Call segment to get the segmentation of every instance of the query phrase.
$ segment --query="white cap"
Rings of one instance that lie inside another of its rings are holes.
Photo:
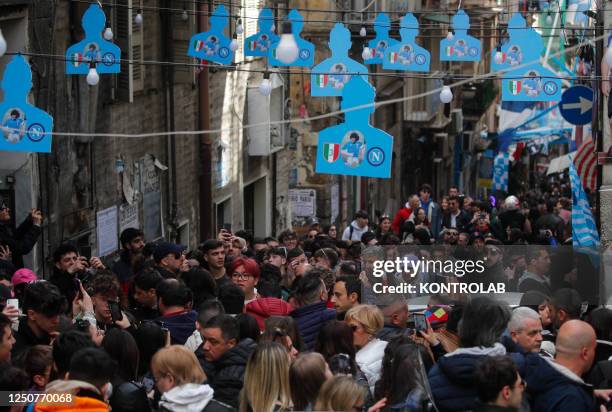
[[[517,209],[519,206],[519,201],[517,197],[512,195],[510,196],[508,196],[505,200],[505,205],[506,209],[511,210]]]

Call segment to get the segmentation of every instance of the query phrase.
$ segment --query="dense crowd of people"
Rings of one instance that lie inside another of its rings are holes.
[[[560,247],[571,239],[570,203],[558,187],[539,200],[528,193],[524,198],[473,200],[453,187],[439,205],[431,198],[432,188],[425,184],[393,217],[381,213],[377,227],[370,227],[369,214],[361,209],[345,230],[313,220],[304,236],[287,229],[276,237],[258,238],[245,231],[232,233],[224,229],[194,249],[167,242],[145,243],[143,231],[131,227],[120,234],[121,253],[113,260],[85,256],[71,243],[60,244],[53,253],[53,273],[46,281],[25,266],[23,258],[37,242],[44,215],[36,208],[16,230],[10,228],[10,208],[0,203],[0,389],[16,393],[71,394],[71,402],[60,404],[33,402],[0,408],[13,411],[251,411],[413,411],[547,411],[590,412],[612,410],[612,310],[589,303],[589,291],[573,265],[578,259]],[[425,310],[411,308],[408,294],[375,294],[373,283],[471,281],[454,273],[399,272],[386,270],[383,276],[373,275],[373,262],[398,257],[435,261],[486,257],[485,280],[507,284],[507,290],[520,293],[520,302],[512,306],[493,296],[427,295]]]

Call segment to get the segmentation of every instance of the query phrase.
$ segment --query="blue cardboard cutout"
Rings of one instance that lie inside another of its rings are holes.
[[[510,22],[508,31],[510,38],[506,49],[502,48],[502,52],[507,51],[502,65],[497,65],[498,69],[516,66],[521,68],[511,69],[504,72],[502,80],[502,101],[561,101],[562,89],[562,82],[554,72],[543,67],[541,63],[541,56],[544,46],[540,35],[532,28],[525,29],[526,25],[520,13],[515,13]]]
[[[301,38],[300,35],[304,25],[304,20],[300,13],[294,9],[288,13],[288,19],[291,23],[292,33],[299,49],[298,56],[295,61],[287,64],[280,61],[275,58],[275,54],[276,48],[279,43],[273,44],[268,54],[270,65],[275,66],[282,66],[289,67],[287,66],[300,67],[312,67],[314,64],[315,47],[313,43],[307,41]]]
[[[66,73],[69,75],[87,75],[92,61],[96,63],[96,69],[99,74],[120,73],[120,67],[121,51],[119,47],[111,42],[106,40],[102,37],[102,33],[105,29],[106,25],[106,16],[98,4],[92,4],[85,12],[82,18],[82,26],[85,32],[85,38],[81,41],[69,47],[66,53]]]
[[[279,41],[279,37],[271,30],[274,23],[274,16],[272,10],[268,8],[263,8],[260,13],[258,19],[258,24],[259,32],[245,39],[245,43],[244,52],[245,56],[251,56],[264,57],[268,56],[270,48]]]
[[[390,20],[387,14],[383,13],[378,13],[374,22],[374,30],[376,34],[375,38],[368,42],[368,46],[372,54],[372,58],[363,61],[366,64],[382,64],[386,52],[389,47],[398,44],[398,40],[389,37],[390,24]]]
[[[32,75],[30,67],[26,60],[20,55],[16,55],[6,67],[1,85],[4,95],[4,101],[0,102],[0,117],[2,134],[0,138],[0,151],[39,152],[51,152],[53,118],[46,112],[28,103],[28,95],[32,87]]]
[[[480,61],[482,52],[481,40],[467,34],[470,27],[469,17],[464,10],[459,9],[452,19],[452,26],[454,34],[451,40],[445,38],[440,41],[440,61]]]
[[[412,13],[408,13],[401,19],[400,28],[401,41],[397,44],[389,47],[386,51],[383,63],[383,68],[391,70],[405,70],[425,72],[429,71],[430,61],[430,54],[428,50],[416,44],[415,39],[418,34],[419,24],[417,19]]]
[[[312,69],[311,78],[311,92],[312,96],[341,96],[345,84],[348,83],[353,76],[346,73],[364,73],[363,79],[367,82],[368,80],[367,76],[368,70],[365,66],[348,57],[348,51],[351,46],[351,33],[342,23],[336,23],[330,34],[329,46],[332,54],[331,57],[320,63]]]
[[[510,69],[514,66],[518,66],[524,61],[523,52],[524,45],[518,44],[516,40],[521,40],[521,37],[515,38],[511,35],[508,41],[507,41],[501,45],[502,60],[499,64],[495,62],[495,55],[497,52],[497,48],[494,48],[491,53],[491,70],[495,72],[506,69]],[[508,33],[517,33],[521,31],[526,31],[527,26],[526,22],[521,13],[516,13],[515,12],[508,23]]]
[[[225,65],[232,64],[234,53],[230,48],[231,39],[224,33],[226,27],[229,23],[229,14],[227,10],[223,5],[219,5],[214,10],[209,20],[210,24],[210,30],[206,32],[196,33],[190,40],[189,48],[187,54],[192,57]]]
[[[375,110],[374,106],[345,112],[345,121],[338,125],[327,128],[319,132],[316,167],[316,172],[321,173],[386,178],[390,178],[393,143],[393,137],[382,130],[372,127],[370,123],[370,116]],[[375,98],[375,89],[360,76],[354,76],[343,88],[341,108],[345,110],[373,103]]]

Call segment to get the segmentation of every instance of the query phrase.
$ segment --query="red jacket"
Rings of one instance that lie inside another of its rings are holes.
[[[261,298],[249,303],[245,307],[245,313],[253,317],[257,320],[260,330],[263,331],[265,327],[264,325],[265,319],[271,316],[287,316],[294,308],[288,303],[280,299],[271,297]]]
[[[391,226],[392,231],[397,235],[401,234],[400,233],[400,229],[403,223],[408,219],[412,212],[412,210],[408,206],[407,202],[406,205],[397,212]]]

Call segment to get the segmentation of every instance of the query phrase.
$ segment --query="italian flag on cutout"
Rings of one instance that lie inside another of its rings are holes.
[[[390,52],[389,55],[389,59],[390,63],[395,64],[398,60],[398,53],[396,52]]]
[[[326,143],[324,146],[323,156],[325,160],[331,163],[335,162],[338,158],[340,153],[340,144]]]
[[[513,96],[514,95],[518,95],[521,91],[521,81],[519,80],[513,80],[509,82],[509,89]]]
[[[253,40],[252,39],[249,43],[249,49],[250,51],[254,51],[256,49],[257,45],[257,41]]]
[[[194,47],[196,52],[198,52],[202,50],[203,49],[204,43],[202,40],[196,40],[195,45]]]
[[[447,56],[451,56],[453,55],[454,47],[452,46],[446,46],[446,54]]]
[[[72,62],[75,67],[78,67],[83,61],[83,56],[82,54],[77,52],[78,53],[74,53],[72,57]]]
[[[327,86],[328,82],[329,79],[327,74],[318,74],[316,80],[318,81],[316,82],[318,87],[323,88]]]

